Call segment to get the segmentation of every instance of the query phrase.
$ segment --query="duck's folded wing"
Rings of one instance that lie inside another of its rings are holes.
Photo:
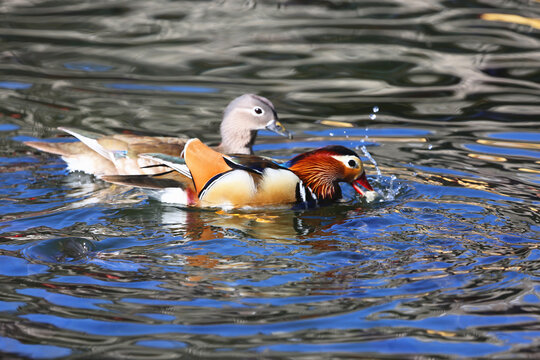
[[[270,158],[252,155],[232,155],[223,157],[225,161],[232,169],[240,169],[253,172],[260,174],[266,169],[283,169],[284,167],[277,163],[272,159]]]
[[[88,147],[82,143],[78,141],[74,142],[56,142],[34,141],[25,141],[24,144],[28,146],[32,147],[38,150],[58,155],[65,156],[72,156],[82,154],[89,151]]]
[[[150,153],[158,153],[175,156],[179,156],[183,150],[187,139],[176,137],[165,137],[159,136],[155,137],[151,136],[142,136],[127,134],[116,134],[108,137],[108,141],[111,143],[108,147],[104,141],[100,141],[101,145],[111,150],[125,150],[125,155],[136,159],[139,154]],[[114,146],[118,146],[123,144],[123,149],[115,149]],[[117,158],[119,154],[115,154]]]
[[[183,153],[186,166],[188,167],[194,181],[196,189],[200,192],[206,185],[213,178],[231,170],[231,168],[224,159],[224,155],[203,144],[199,139],[195,138],[189,140],[186,144]]]
[[[113,183],[124,185],[155,189],[159,189],[175,187],[182,189],[189,189],[194,191],[194,186],[190,171],[185,164],[183,158],[158,153],[152,154],[140,154],[140,158],[154,161],[160,166],[165,166],[171,169],[170,171],[152,175],[106,175],[101,177],[102,180]]]
[[[185,190],[194,188],[192,179],[174,171],[153,175],[105,175],[99,178],[105,181],[112,183],[123,185],[152,189],[179,188]]]
[[[70,134],[78,139],[88,147],[107,159],[114,162],[117,160],[128,157],[137,159],[138,154],[159,152],[170,155],[180,155],[185,145],[186,139],[170,137],[158,137],[142,136],[126,134],[119,134],[108,136],[99,135],[91,132],[76,130],[70,128],[60,127],[59,129]]]
[[[107,142],[114,141],[114,139],[93,133],[76,130],[64,127],[57,128],[75,137],[87,146],[108,160],[113,161],[115,160],[114,153],[108,150],[105,146],[100,143],[104,141]],[[121,147],[125,147],[125,145],[121,143]]]
[[[157,163],[157,164],[164,165],[178,172],[184,176],[191,179],[192,177],[190,171],[186,165],[184,159],[180,157],[161,153],[146,153],[138,155],[140,158],[145,159],[151,160]]]
[[[154,193],[150,193],[151,196],[156,197],[163,202],[187,205],[195,205],[199,202],[197,195],[192,179],[185,176],[175,171],[171,171],[166,173],[155,175],[111,175],[103,176],[102,179],[109,182],[117,184],[132,186],[148,189],[160,190]]]

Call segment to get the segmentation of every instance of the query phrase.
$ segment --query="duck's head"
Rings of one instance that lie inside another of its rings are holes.
[[[220,151],[227,153],[251,153],[251,148],[255,140],[258,130],[266,129],[284,136],[291,137],[290,133],[279,122],[277,113],[272,103],[267,98],[252,94],[244,94],[230,102],[224,112],[224,116],[221,125],[221,130],[222,142],[220,146]]]
[[[364,188],[370,191],[374,191],[367,179],[361,158],[354,151],[342,146],[329,146],[319,149],[300,154],[289,161],[288,166],[313,192],[317,197],[320,202],[326,202],[338,200],[341,196],[341,189],[337,183],[344,182],[349,183],[360,195],[364,195]]]

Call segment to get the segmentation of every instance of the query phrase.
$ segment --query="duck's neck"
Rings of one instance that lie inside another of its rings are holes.
[[[235,129],[223,126],[221,128],[222,143],[219,146],[219,151],[226,154],[252,154],[252,147],[256,139],[257,131],[248,130],[242,129]]]
[[[309,187],[316,196],[318,201],[322,203],[336,201],[342,197],[341,189],[335,177],[328,167],[324,167],[322,164],[310,163],[301,160],[300,162],[293,164],[290,168],[302,181],[305,185]]]

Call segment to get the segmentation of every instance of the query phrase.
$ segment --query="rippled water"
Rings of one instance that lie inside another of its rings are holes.
[[[41,1],[15,0],[0,3],[0,336],[2,358],[306,358],[434,359],[470,357],[536,358],[540,352],[540,218],[539,214],[540,178],[540,1],[163,1]],[[234,96],[251,91],[272,99],[286,127],[296,135],[293,141],[262,134],[255,148],[258,153],[284,159],[308,149],[335,143],[359,149],[364,145],[378,165],[381,175],[366,158],[370,180],[382,197],[370,203],[356,198],[353,190],[344,185],[345,203],[308,211],[281,209],[230,212],[190,209],[160,204],[143,191],[110,185],[80,173],[68,173],[61,159],[25,148],[21,140],[58,137],[57,125],[109,133],[128,131],[155,134],[186,134],[217,143],[217,129],[223,108]]]

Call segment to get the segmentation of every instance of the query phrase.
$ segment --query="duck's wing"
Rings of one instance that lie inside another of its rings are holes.
[[[81,131],[68,128],[58,128],[72,135],[78,139],[89,148],[108,160],[114,163],[117,170],[116,173],[128,175],[135,174],[153,174],[165,171],[166,169],[162,167],[158,168],[144,168],[148,166],[156,165],[155,161],[141,158],[137,155],[144,153],[160,153],[170,155],[179,156],[183,150],[185,144],[187,140],[183,138],[169,137],[160,137],[144,136],[129,134],[118,134],[107,136],[98,135],[94,133]]]
[[[193,183],[191,179],[177,172],[171,171],[153,175],[106,175],[99,177],[103,180],[112,183],[123,185],[152,189],[177,188],[186,189],[193,186]]]
[[[112,183],[149,189],[160,190],[154,194],[159,200],[163,202],[187,205],[196,205],[199,201],[194,185],[193,180],[176,171],[170,171],[165,173],[153,175],[111,175],[103,176],[101,179]]]
[[[185,162],[184,158],[176,156],[160,153],[144,153],[139,155],[140,158],[149,160],[159,165],[163,165],[182,174],[184,176],[192,179],[191,173]]]
[[[62,127],[57,128],[73,136],[78,139],[84,144],[91,149],[99,154],[106,159],[113,162],[115,161],[114,153],[110,151],[104,146],[105,144],[110,145],[114,140],[113,138],[100,135],[86,131],[76,130],[70,128]],[[120,142],[115,147],[123,148],[126,146]]]
[[[87,146],[107,159],[111,161],[126,157],[131,157],[136,158],[138,154],[147,153],[161,153],[171,155],[179,156],[184,148],[187,139],[172,137],[159,137],[143,136],[128,134],[118,134],[107,136],[100,135],[86,131],[76,130],[70,128],[60,127],[59,129],[70,134],[78,139]]]
[[[41,151],[63,156],[74,157],[78,155],[84,155],[88,153],[92,150],[99,153],[107,159],[111,159],[103,153],[92,148],[94,145],[99,151],[101,147],[94,144],[101,135],[89,132],[76,132],[71,129],[60,127],[59,129],[68,133],[74,136],[82,142],[74,142],[70,141],[64,142],[55,142],[27,141],[23,143]]]
[[[23,143],[26,145],[41,151],[57,155],[66,156],[73,156],[78,154],[82,154],[89,151],[87,146],[80,142],[57,142],[35,141],[24,141]]]
[[[99,176],[99,175],[110,174],[110,175],[118,173],[117,168],[114,163],[104,158],[80,141],[70,142],[54,142],[32,141],[25,141],[24,144],[41,151],[61,156],[63,160],[67,163],[69,171],[82,171],[86,173]]]
[[[112,139],[111,143],[114,144],[118,141],[124,144],[127,153],[124,155],[136,158],[139,154],[150,153],[158,153],[175,156],[180,156],[188,139],[187,138],[154,136],[143,136],[128,134],[116,134],[109,137]],[[107,145],[102,142],[102,146]]]
[[[185,163],[191,174],[196,188],[200,192],[205,187],[208,182],[224,173],[234,170],[225,160],[225,155],[214,150],[195,138],[196,139],[190,139],[186,144],[183,153]]]
[[[283,169],[285,168],[271,158],[252,155],[246,155],[238,154],[224,157],[225,161],[231,168],[236,169],[240,169],[249,171],[254,172],[260,174],[266,169]]]

